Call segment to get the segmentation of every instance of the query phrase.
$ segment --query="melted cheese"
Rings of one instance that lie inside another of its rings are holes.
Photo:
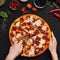
[[[32,22],[33,20],[33,16],[30,16],[30,18],[27,18],[26,22]]]
[[[16,38],[19,38],[21,35],[19,32],[16,36]]]
[[[41,38],[43,37],[43,33],[42,35],[41,33],[37,35],[40,39]]]
[[[33,43],[32,39],[29,39],[27,42],[27,44],[32,44]]]
[[[15,31],[12,32],[15,36],[16,32]]]
[[[39,44],[45,44],[46,41],[43,39],[42,38],[39,42],[41,43]]]
[[[33,25],[34,26],[40,26],[42,22],[39,20],[38,20],[34,22]]]
[[[35,40],[36,40],[36,36],[33,36],[32,39]]]
[[[12,40],[14,43],[15,44],[18,42],[16,38],[14,37],[13,36]]]
[[[42,48],[44,46],[41,44],[39,44],[39,48]]]
[[[32,34],[34,33],[34,30],[29,30],[29,33]]]
[[[33,46],[31,46],[31,50],[29,51],[29,55],[35,54],[34,53],[34,49],[35,50]]]
[[[15,25],[18,27],[19,25],[20,27],[20,22],[17,22]]]
[[[42,30],[46,30],[47,28],[47,26],[42,26]]]

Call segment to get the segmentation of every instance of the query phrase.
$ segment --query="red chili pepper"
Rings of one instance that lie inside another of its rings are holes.
[[[56,17],[60,19],[60,15],[57,13],[53,13]]]
[[[54,9],[50,11],[50,13],[57,12],[59,12],[60,11],[60,7],[59,9]]]

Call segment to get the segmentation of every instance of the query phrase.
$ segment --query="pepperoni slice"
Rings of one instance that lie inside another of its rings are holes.
[[[27,56],[29,53],[26,49],[24,52]]]
[[[44,38],[48,36],[48,33],[44,33],[43,38]]]
[[[30,26],[31,24],[31,22],[29,22],[26,24]]]
[[[10,36],[13,37],[14,37],[14,35],[11,31]]]
[[[26,26],[26,23],[23,23],[22,26]]]
[[[29,50],[31,49],[31,46],[30,46],[26,49]]]
[[[20,19],[21,24],[24,20],[23,18],[20,18]]]
[[[16,31],[16,34],[21,33],[18,31]]]
[[[39,37],[38,37],[36,37],[36,41],[38,41],[39,43],[40,39]]]
[[[41,30],[42,26],[40,26],[39,25],[38,30]]]
[[[37,30],[36,29],[33,35],[33,36],[38,34],[40,32]]]
[[[13,25],[12,30],[16,30],[17,28],[18,27],[14,26]]]
[[[40,48],[40,52],[41,51],[45,50],[42,48],[44,47]]]
[[[21,31],[24,30],[20,27],[18,27],[17,30]]]
[[[30,18],[29,14],[27,17],[26,15],[26,19]]]
[[[35,49],[35,54],[37,55],[39,53],[40,49],[38,48]]]
[[[44,21],[40,21],[43,23],[40,25],[44,25],[45,22]]]
[[[25,33],[27,32],[23,31],[21,32],[22,36],[25,36],[27,34]]]
[[[33,16],[33,22],[37,21],[36,20]]]
[[[49,41],[51,40],[47,37],[43,37],[44,40]]]

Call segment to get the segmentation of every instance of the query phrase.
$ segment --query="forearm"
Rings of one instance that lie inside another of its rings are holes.
[[[5,60],[14,60],[14,58],[9,54],[8,54]]]
[[[52,60],[58,60],[58,57],[57,52],[52,52],[51,54],[52,56]]]

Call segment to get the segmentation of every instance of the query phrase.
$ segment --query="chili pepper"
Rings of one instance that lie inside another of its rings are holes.
[[[50,13],[57,12],[59,12],[60,11],[60,7],[59,9],[54,9],[50,11]]]
[[[57,13],[53,13],[56,17],[60,19],[60,15]]]

